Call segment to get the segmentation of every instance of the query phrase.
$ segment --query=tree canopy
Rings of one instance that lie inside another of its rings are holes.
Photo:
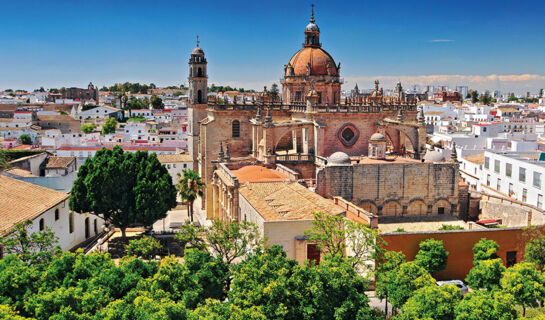
[[[446,266],[449,253],[445,249],[443,245],[443,241],[430,238],[419,243],[420,249],[415,258],[415,262],[426,269],[431,273],[443,270]]]
[[[473,246],[474,259],[474,265],[476,265],[478,261],[485,260],[489,260],[499,258],[497,254],[497,249],[498,251],[499,245],[495,241],[486,239],[487,238],[483,238]]]
[[[176,206],[176,192],[167,169],[159,162],[155,154],[139,151],[134,153],[126,152],[120,147],[116,145],[112,150],[104,148],[98,151],[95,156],[86,160],[79,170],[70,195],[70,209],[80,213],[88,212],[99,216],[121,229],[124,237],[126,227],[138,225],[143,226],[150,226],[156,221],[165,217],[168,210]]]
[[[115,130],[117,126],[117,120],[114,118],[107,118],[104,122],[104,123],[102,127],[102,134],[110,134],[115,133]]]

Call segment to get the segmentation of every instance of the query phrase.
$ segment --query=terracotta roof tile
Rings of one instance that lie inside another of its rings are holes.
[[[0,176],[0,235],[12,228],[14,224],[31,219],[36,218],[44,212],[62,201],[67,199],[69,195],[65,193],[4,176]]]
[[[254,165],[248,165],[236,170],[231,171],[238,179],[240,183],[251,182],[278,182],[280,181],[289,180],[289,177],[282,173],[276,170],[267,168],[262,166]]]
[[[66,168],[73,163],[76,159],[76,157],[68,156],[64,157],[56,156],[50,156],[48,160],[46,167],[46,169],[55,169],[60,168],[64,169]]]
[[[345,210],[328,200],[313,192],[296,182],[257,182],[255,183],[248,183],[239,189],[240,194],[247,200],[266,221],[297,220],[309,220],[313,219],[312,212],[318,211],[334,215],[343,214]]]
[[[184,162],[193,162],[192,156],[188,154],[161,154],[157,155],[159,162],[163,163]]]

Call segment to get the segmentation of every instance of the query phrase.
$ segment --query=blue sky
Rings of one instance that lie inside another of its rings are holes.
[[[311,1],[130,1],[77,0],[55,1],[16,1],[0,0],[2,11],[0,22],[0,88],[18,88],[33,89],[38,87],[83,86],[90,81],[101,86],[125,81],[168,85],[186,82],[188,57],[198,33],[208,59],[210,83],[258,88],[281,79],[284,65],[301,46],[304,28],[309,18]],[[387,88],[399,79],[407,86],[411,84],[464,84],[479,88],[524,91],[545,87],[545,24],[543,20],[545,0],[407,1],[315,1],[317,23],[320,27],[323,46],[342,65],[341,73],[350,89],[357,82],[361,88],[372,87],[372,79],[379,77]]]

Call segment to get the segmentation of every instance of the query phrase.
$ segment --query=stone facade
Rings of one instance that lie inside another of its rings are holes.
[[[317,171],[316,192],[325,197],[339,196],[352,202],[370,212],[383,216],[391,216],[400,217],[409,216],[458,215],[458,181],[459,177],[457,164],[449,163],[391,163],[384,161],[380,163],[327,165]]]

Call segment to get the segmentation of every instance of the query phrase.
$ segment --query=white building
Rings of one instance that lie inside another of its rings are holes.
[[[541,153],[537,152],[529,153],[520,153],[489,151],[485,151],[484,156],[481,179],[481,189],[487,192],[513,198],[537,207],[540,209],[545,209],[543,198],[545,191],[545,162],[539,160]]]
[[[173,184],[176,184],[179,179],[179,175],[182,175],[182,171],[185,169],[193,170],[193,160],[191,155],[187,154],[158,154],[157,157],[160,162],[166,167],[169,173],[172,177]]]
[[[28,228],[30,233],[41,231],[48,227],[55,233],[59,240],[58,245],[64,250],[68,250],[78,245],[87,239],[100,233],[104,227],[104,221],[95,215],[74,213],[69,210],[68,202],[69,194],[8,177],[0,175],[0,236],[7,236],[15,224],[29,220],[33,222]]]
[[[77,119],[83,120],[88,119],[101,119],[112,118],[121,119],[122,114],[120,109],[115,108],[110,106],[104,106],[98,106],[94,108],[83,111],[78,111],[74,113],[75,108],[72,109],[71,115]]]

